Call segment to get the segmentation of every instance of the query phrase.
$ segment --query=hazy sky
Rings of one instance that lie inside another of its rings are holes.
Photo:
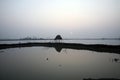
[[[29,36],[33,37],[34,36],[36,37],[51,38],[55,37],[57,34],[61,34],[64,38],[82,38],[105,37],[120,37],[120,0],[0,0],[0,38],[19,38]]]

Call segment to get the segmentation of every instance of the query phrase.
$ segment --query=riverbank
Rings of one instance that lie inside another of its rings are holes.
[[[54,43],[48,42],[44,42],[46,43],[25,43],[11,44],[0,44],[0,49],[16,48],[25,47],[37,47],[41,46],[48,47],[53,47],[60,50],[64,48],[67,49],[72,49],[85,50],[89,50],[98,52],[102,52],[115,53],[120,54],[120,45],[110,45],[96,44],[84,44],[70,43],[60,43],[58,42]]]

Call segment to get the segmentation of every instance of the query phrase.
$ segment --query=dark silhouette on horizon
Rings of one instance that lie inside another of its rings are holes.
[[[54,40],[62,40],[62,39],[61,35],[57,35]]]

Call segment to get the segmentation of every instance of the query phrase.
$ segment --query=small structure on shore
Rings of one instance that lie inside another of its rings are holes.
[[[61,35],[57,35],[54,39],[55,43],[61,43],[62,38]],[[55,49],[59,51],[57,52],[61,51],[61,48],[57,48]]]
[[[57,35],[54,40],[62,40],[62,39],[61,35]]]

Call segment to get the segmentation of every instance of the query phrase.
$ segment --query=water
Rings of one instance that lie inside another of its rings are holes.
[[[16,48],[6,49],[0,50],[0,80],[82,80],[85,78],[109,78],[119,78],[120,80],[120,60],[119,61],[115,61],[115,59],[120,59],[120,55],[120,54],[110,53],[97,52],[86,50],[65,49],[63,47],[63,49],[59,51],[55,48],[49,47],[44,47],[40,46],[42,47],[32,47],[20,48]],[[116,45],[120,45],[120,40],[63,40],[60,42],[69,43],[74,43],[93,44],[99,44]],[[56,42],[52,40],[21,40],[19,41],[0,41],[0,44],[12,44],[19,43],[38,42]]]
[[[61,52],[57,52],[54,48],[44,47],[28,47],[26,48],[16,48],[6,49],[0,50],[0,80],[83,80],[83,78],[120,78],[120,61],[116,62],[115,63],[114,58],[116,58],[120,59],[120,55],[119,54],[109,53],[103,53],[85,50],[66,49],[62,49]]]
[[[120,40],[63,40],[60,42],[71,43],[77,43],[90,44],[101,44],[114,45],[120,45]],[[34,42],[54,42],[54,40],[20,40],[16,41],[0,41],[0,44],[10,44],[21,43]]]

